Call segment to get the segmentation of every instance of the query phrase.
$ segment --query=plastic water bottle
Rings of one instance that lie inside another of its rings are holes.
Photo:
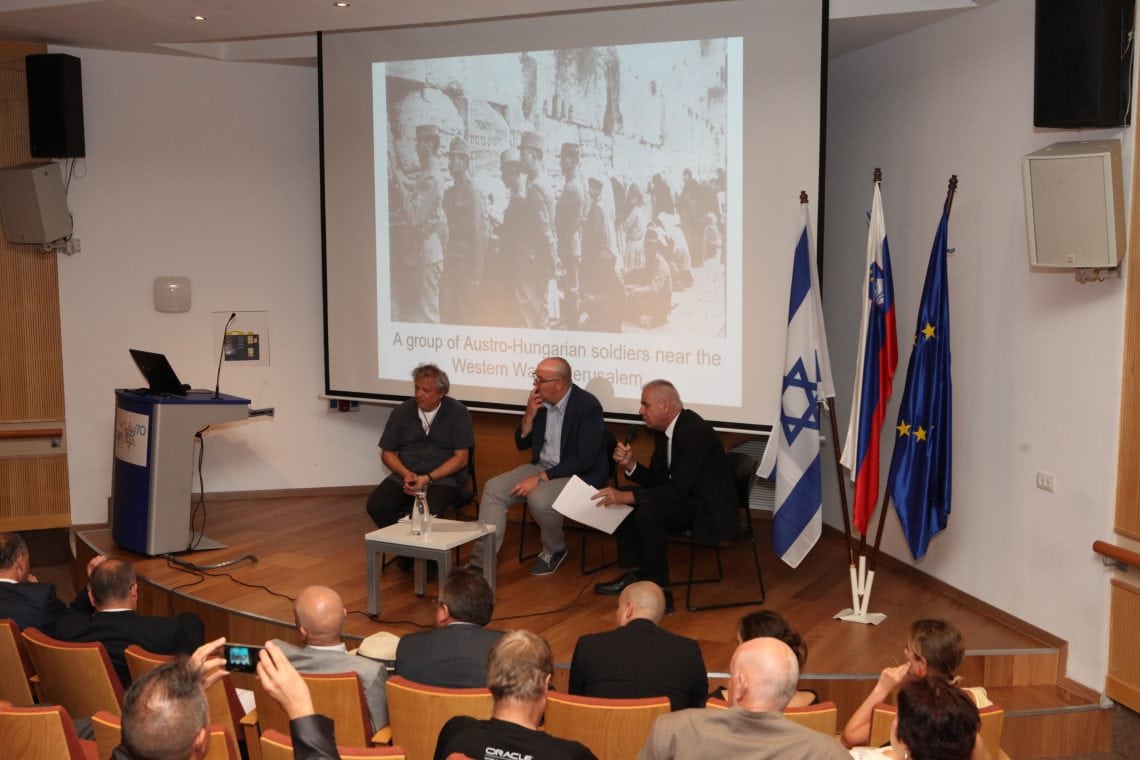
[[[430,530],[430,515],[427,505],[426,495],[423,491],[415,493],[411,519],[411,535],[416,536],[426,535]]]

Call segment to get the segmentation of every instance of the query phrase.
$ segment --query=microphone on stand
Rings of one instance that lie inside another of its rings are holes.
[[[223,338],[220,353],[216,381],[215,392],[213,398],[220,399],[220,374],[224,358],[225,338],[229,326],[236,317],[236,312],[232,312],[224,326],[223,331]]]

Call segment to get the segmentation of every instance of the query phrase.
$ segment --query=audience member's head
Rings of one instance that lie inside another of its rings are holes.
[[[466,568],[455,568],[447,576],[439,595],[437,611],[437,625],[443,626],[451,622],[462,622],[471,623],[483,627],[490,621],[494,608],[494,594],[481,572]]]
[[[301,590],[294,605],[295,618],[299,632],[306,644],[317,646],[331,646],[341,643],[341,635],[346,614],[341,597],[329,587],[311,586]]]
[[[908,756],[914,760],[965,760],[971,756],[977,738],[980,722],[977,708],[968,694],[936,675],[909,680],[899,690],[897,719],[892,729],[892,744],[896,749],[896,756],[904,757]]]
[[[665,614],[666,605],[663,590],[657,583],[650,581],[640,581],[632,584],[623,589],[618,599],[618,604],[616,614],[616,623],[620,628],[635,619],[646,619],[658,625]]]
[[[799,675],[798,665],[795,654],[789,646],[778,639],[763,637],[746,641],[737,647],[730,664],[730,679],[727,692],[728,702],[752,712],[783,711],[795,693]]]
[[[0,534],[0,577],[8,578],[19,581],[23,581],[27,575],[29,563],[29,555],[27,547],[21,536],[17,533],[4,532]]]
[[[777,613],[765,610],[758,610],[742,616],[738,624],[737,639],[739,643],[758,638],[766,637],[778,639],[788,645],[795,654],[800,670],[806,663],[808,649],[806,643],[798,633]]]
[[[511,701],[530,705],[544,703],[548,686],[553,673],[553,656],[548,644],[542,637],[530,631],[518,630],[508,632],[498,639],[489,651],[487,666],[487,685],[497,706],[500,702]]]
[[[960,632],[951,624],[943,620],[929,619],[920,619],[911,624],[907,648],[907,653],[911,666],[911,673],[918,676],[935,675],[949,681],[953,681],[964,656],[964,649]]]
[[[207,699],[200,678],[200,672],[190,664],[185,656],[155,669],[135,681],[125,695],[122,711],[122,741],[134,760],[197,760],[205,756],[209,744]]]
[[[132,566],[121,560],[112,558],[106,560],[90,571],[89,590],[91,601],[97,610],[118,609],[135,609],[137,605],[137,578]]]

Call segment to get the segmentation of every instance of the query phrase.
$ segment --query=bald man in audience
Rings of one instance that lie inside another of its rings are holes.
[[[356,672],[362,684],[375,730],[387,725],[386,682],[387,672],[382,663],[349,653],[342,640],[342,633],[346,612],[342,600],[336,592],[326,587],[310,586],[301,591],[294,605],[295,619],[304,646],[300,647],[281,641],[274,641],[299,673],[324,674]]]
[[[569,693],[577,695],[608,698],[639,698],[668,696],[673,711],[704,706],[708,692],[707,670],[697,642],[658,627],[665,614],[665,599],[662,589],[653,581],[640,581],[627,586],[620,594],[615,616],[617,628],[607,632],[581,636],[575,648],[570,672]]]
[[[112,663],[124,686],[130,685],[131,679],[124,652],[129,645],[135,644],[152,653],[161,654],[191,653],[204,642],[204,625],[195,613],[185,612],[175,617],[141,615],[137,613],[138,587],[136,574],[129,564],[119,559],[108,558],[91,569],[86,598],[77,599],[76,605],[62,614],[56,623],[55,638],[71,642],[99,642],[103,644]]]
[[[663,716],[656,721],[639,756],[639,760],[669,760],[673,758],[722,757],[740,760],[850,760],[850,756],[836,738],[794,723],[782,714],[795,692],[799,675],[795,654],[786,644],[774,638],[757,638],[741,643],[732,657],[727,694],[731,709],[689,709]]]

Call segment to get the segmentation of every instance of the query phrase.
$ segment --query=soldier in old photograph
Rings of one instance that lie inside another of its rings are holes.
[[[472,180],[470,168],[471,154],[468,142],[456,136],[451,142],[448,154],[448,167],[454,184],[444,192],[442,206],[447,219],[448,233],[444,256],[440,294],[440,316],[443,323],[471,325],[482,323],[478,295],[481,286],[488,238],[488,225],[484,197]]]
[[[561,326],[568,329],[576,328],[579,309],[579,280],[582,257],[582,228],[587,207],[584,188],[578,174],[580,148],[577,143],[563,143],[559,158],[564,184],[556,202],[554,223],[557,242],[558,287],[561,293],[560,314]]]
[[[544,151],[544,139],[536,133],[527,131],[521,134],[519,150],[526,183],[525,194],[518,217],[518,236],[520,255],[523,266],[518,273],[515,290],[523,313],[526,327],[543,329],[549,326],[550,314],[548,301],[550,288],[555,272],[555,238],[553,225],[554,205],[542,166]]]

